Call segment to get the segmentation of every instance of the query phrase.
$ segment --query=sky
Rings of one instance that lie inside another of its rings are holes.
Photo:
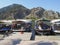
[[[30,9],[36,7],[43,7],[44,9],[56,11],[60,12],[60,0],[0,0],[0,8],[6,7],[6,6],[14,4],[20,4]]]

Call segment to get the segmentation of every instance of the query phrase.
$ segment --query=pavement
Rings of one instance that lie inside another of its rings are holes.
[[[3,38],[7,40],[11,39],[15,39],[26,40],[30,40],[31,34],[33,33],[23,33],[19,32],[15,32],[13,33],[7,37]]]
[[[25,32],[23,33],[19,32],[15,32],[13,33],[8,36],[3,38],[3,40],[0,40],[0,45],[60,45],[60,36],[42,36],[44,35],[41,36],[37,35],[35,36],[35,40],[30,40],[32,33],[30,32]]]
[[[23,41],[19,44],[16,45],[60,45],[60,41],[48,41],[50,40],[46,41],[41,41],[37,40],[39,41]]]

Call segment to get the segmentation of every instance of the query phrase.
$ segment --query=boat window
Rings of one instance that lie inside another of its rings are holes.
[[[60,30],[60,24],[54,24],[54,29],[56,30]]]
[[[56,23],[60,23],[60,21],[56,21],[58,22],[54,22]]]

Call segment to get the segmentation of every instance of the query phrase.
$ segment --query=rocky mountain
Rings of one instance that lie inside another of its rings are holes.
[[[0,19],[18,19],[16,18],[20,19],[23,18],[29,14],[30,12],[30,10],[23,6],[18,4],[12,4],[14,5],[10,5],[1,9],[0,10]]]
[[[44,11],[44,17],[48,19],[55,19],[59,18],[60,13],[59,15],[58,13],[51,10],[46,10],[48,11]]]
[[[31,9],[31,13],[27,16],[25,17],[28,18],[35,18],[33,17],[40,19],[40,18],[51,19],[56,19],[60,18],[60,13],[56,11],[51,10],[47,10],[41,7],[39,7]]]
[[[40,18],[43,17],[45,9],[41,7],[39,7],[31,9],[31,11],[29,15],[26,17],[29,17],[30,19],[31,16],[36,18]]]
[[[43,9],[45,8],[40,7],[29,9],[21,5],[17,4],[14,4],[10,5],[6,7],[0,9],[0,20],[3,19],[17,19],[30,18],[30,19],[35,18],[42,18],[53,19],[60,18],[60,13],[55,11],[49,10]]]

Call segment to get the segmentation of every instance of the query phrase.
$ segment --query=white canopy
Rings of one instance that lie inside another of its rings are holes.
[[[17,19],[15,20],[0,20],[0,22],[2,22],[6,24],[12,24],[13,21],[22,21],[26,23],[33,21],[29,19]]]
[[[33,21],[29,19],[16,19],[16,21],[22,21],[26,23]]]
[[[60,21],[60,19],[54,19],[56,20],[52,20],[51,23],[54,23]]]

